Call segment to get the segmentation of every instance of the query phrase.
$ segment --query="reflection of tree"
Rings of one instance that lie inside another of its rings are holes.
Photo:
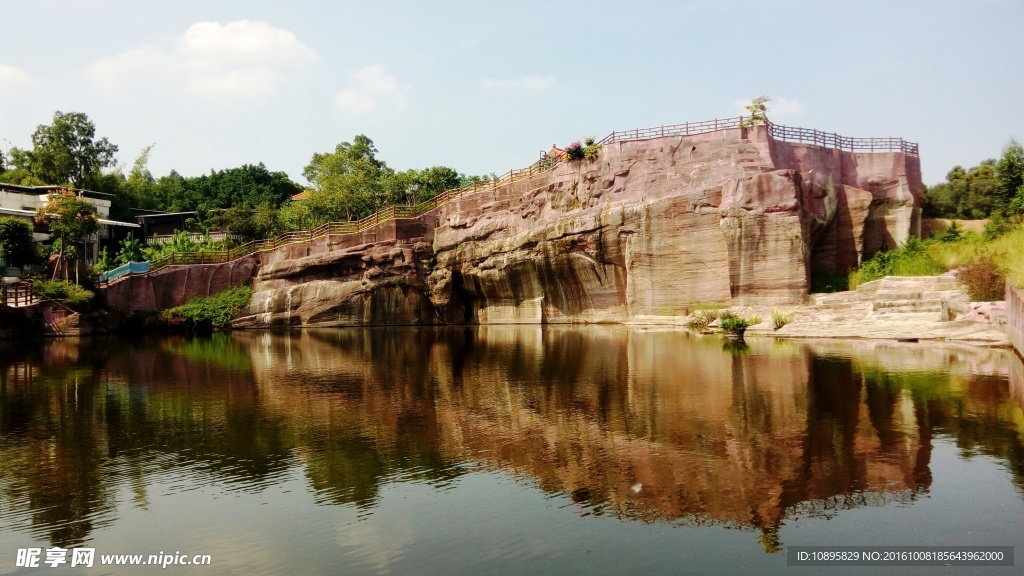
[[[0,405],[0,433],[4,441],[0,445],[0,488],[13,509],[30,511],[33,534],[44,534],[54,545],[71,546],[83,542],[93,530],[110,522],[115,505],[109,483],[104,481],[105,442],[101,431],[102,423],[97,417],[100,388],[90,370],[74,367],[56,367],[44,377],[25,366],[0,365],[0,389],[3,393]]]

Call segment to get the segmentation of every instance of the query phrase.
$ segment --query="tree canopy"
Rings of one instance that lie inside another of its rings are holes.
[[[59,251],[57,265],[54,272],[54,277],[58,276],[66,254],[73,249],[70,245],[81,241],[98,230],[99,226],[98,219],[94,206],[88,201],[78,197],[73,191],[64,189],[50,193],[46,204],[37,210],[36,221],[48,225],[51,236],[56,239]]]
[[[455,187],[470,179],[450,167],[436,166],[420,170],[411,169],[398,173],[377,157],[378,151],[369,137],[360,133],[350,142],[339,143],[333,152],[315,153],[303,172],[304,177],[311,183],[312,189],[305,199],[285,206],[281,214],[283,226],[292,229],[307,229],[326,222],[355,220],[364,217],[385,206],[396,204],[413,204],[427,200],[447,189]]]
[[[957,165],[947,174],[946,181],[930,187],[926,187],[924,193],[923,213],[925,217],[976,219],[995,217],[1002,218],[1024,213],[1024,149],[1013,139],[1004,147],[1002,158],[985,160],[979,165],[967,170]]]
[[[65,113],[56,111],[51,125],[39,125],[32,135],[33,150],[27,153],[28,166],[33,175],[46,183],[63,185],[69,184],[77,188],[95,188],[103,169],[114,165],[117,147],[105,138],[95,139],[95,126],[86,114],[77,112]]]
[[[34,258],[34,252],[33,231],[31,226],[21,218],[9,217],[0,218],[0,260],[4,260],[8,265],[19,267],[31,262]]]

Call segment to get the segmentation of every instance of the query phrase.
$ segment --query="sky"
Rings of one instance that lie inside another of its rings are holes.
[[[185,176],[260,162],[303,183],[300,173],[315,152],[325,152],[361,133],[370,137],[388,165],[400,170],[446,164],[466,174],[501,173],[533,163],[541,149],[619,130],[737,116],[749,100],[762,94],[772,97],[769,118],[778,123],[860,137],[895,136],[919,143],[925,184],[941,182],[952,165],[972,166],[998,155],[1012,136],[1024,141],[1024,34],[1024,3],[1019,0],[909,1],[557,1],[278,1],[0,0],[0,148],[29,147],[37,125],[51,123],[55,111],[87,113],[98,133],[119,146],[118,160],[126,172],[143,148],[154,143],[148,168],[158,177],[174,169]]]

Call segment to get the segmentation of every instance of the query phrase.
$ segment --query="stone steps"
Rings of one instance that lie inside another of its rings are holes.
[[[812,295],[812,304],[809,308],[817,312],[848,315],[852,312],[863,311],[865,318],[880,315],[924,315],[933,316],[941,313],[943,302],[964,299],[963,291],[953,274],[945,274],[940,276],[924,277],[888,277],[860,285],[853,291],[837,293]]]

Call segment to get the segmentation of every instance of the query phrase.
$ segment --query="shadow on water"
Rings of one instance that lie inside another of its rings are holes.
[[[470,470],[499,470],[571,502],[584,514],[688,525],[722,525],[758,532],[767,551],[780,549],[779,527],[786,518],[835,515],[848,508],[912,503],[932,488],[931,453],[936,436],[950,437],[965,456],[984,453],[1003,462],[1024,495],[1024,389],[1020,359],[1006,352],[950,346],[779,342],[755,339],[740,347],[679,332],[530,326],[512,327],[311,330],[280,334],[259,332],[196,338],[58,340],[35,346],[0,346],[0,524],[66,547],[88,541],[93,532],[118,521],[119,494],[130,494],[131,506],[147,509],[159,495],[149,493],[154,481],[177,481],[191,487],[215,484],[235,493],[258,493],[298,473],[316,504],[374,510],[386,484],[416,481],[444,491]]]

